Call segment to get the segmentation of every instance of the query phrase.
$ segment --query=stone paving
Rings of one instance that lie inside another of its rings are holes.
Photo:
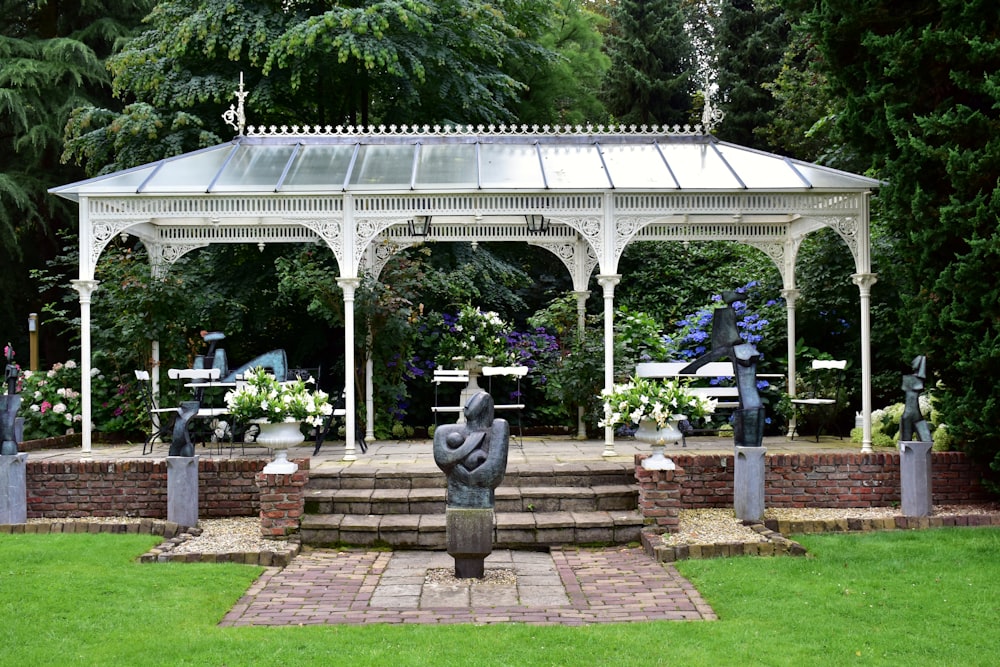
[[[454,623],[485,624],[513,622],[540,625],[575,625],[662,620],[716,620],[715,614],[693,586],[670,565],[655,563],[638,548],[614,548],[594,549],[561,548],[548,552],[497,550],[486,559],[486,569],[507,569],[515,571],[514,581],[494,583],[467,580],[456,583],[427,581],[428,570],[454,566],[448,553],[417,551],[315,550],[302,553],[285,569],[269,568],[224,618],[223,626],[394,623]]]
[[[447,585],[426,580],[429,569],[453,568],[452,558],[444,551],[305,550],[284,568],[268,568],[220,623],[224,626],[393,623],[509,623],[578,625],[661,620],[716,620],[716,615],[694,587],[669,564],[657,563],[638,548],[611,547],[607,548],[561,548],[546,552],[496,550],[487,560],[487,568],[514,570],[514,581],[494,584],[475,580]],[[434,469],[428,441],[385,441],[371,444],[367,453],[356,452],[356,461],[344,461],[344,443],[328,443],[315,458],[308,443],[289,452],[289,458],[311,457],[311,468],[355,468],[379,471]],[[603,442],[548,437],[527,439],[510,450],[509,469],[536,464],[576,465],[599,461],[630,464],[647,447],[632,441],[616,442],[614,455],[607,456]],[[78,449],[37,451],[29,453],[34,460],[109,460],[161,458],[166,454],[165,445],[147,457],[141,455],[141,445],[98,446],[86,457]],[[764,441],[769,453],[855,451],[858,447],[846,440],[824,438],[821,442],[770,438]],[[720,438],[691,439],[686,447],[674,447],[670,454],[731,454],[733,441]],[[199,456],[229,458],[233,453],[199,448]],[[266,455],[266,450],[248,447],[243,455],[247,457]]]

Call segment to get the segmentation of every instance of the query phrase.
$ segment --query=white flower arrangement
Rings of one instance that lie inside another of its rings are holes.
[[[688,391],[685,386],[676,381],[658,381],[642,378],[634,378],[627,383],[615,385],[611,391],[603,390],[601,396],[604,403],[604,418],[598,423],[599,427],[614,426],[628,424],[638,424],[644,420],[654,420],[659,428],[664,428],[669,421],[702,417],[715,412],[717,401],[709,398],[698,396]]]
[[[225,398],[230,414],[243,421],[262,419],[270,423],[293,422],[305,422],[312,426],[320,426],[333,411],[328,394],[318,389],[310,391],[307,385],[315,384],[314,379],[279,382],[273,374],[267,372],[262,368],[257,368],[248,372],[245,377],[246,382],[238,389],[226,393]]]

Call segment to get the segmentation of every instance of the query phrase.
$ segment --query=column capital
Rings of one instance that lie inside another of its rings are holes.
[[[72,288],[79,292],[79,299],[81,303],[90,303],[92,294],[99,287],[99,281],[95,280],[72,280],[70,281]]]
[[[877,282],[877,274],[873,273],[858,273],[851,276],[853,283],[858,286],[863,293],[869,291],[873,285]]]
[[[588,290],[577,290],[570,293],[579,300],[586,301],[592,293]]]
[[[797,289],[783,289],[780,293],[782,297],[786,302],[786,306],[789,308],[793,308],[801,294],[801,290]]]
[[[354,291],[357,289],[361,282],[360,277],[349,277],[347,278],[341,277],[336,279],[338,284],[345,293],[345,297],[349,296],[353,296]]]
[[[604,287],[611,286],[615,286],[620,283],[621,278],[621,274],[602,274],[597,276],[598,283]]]

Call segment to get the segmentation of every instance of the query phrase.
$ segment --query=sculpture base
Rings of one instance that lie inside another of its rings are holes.
[[[448,507],[446,511],[446,522],[447,550],[455,562],[455,578],[483,578],[485,571],[485,558],[492,552],[494,525],[494,512],[492,508],[483,509],[477,508],[456,508]]]
[[[745,447],[739,447],[735,448],[734,485],[734,506],[736,518],[742,521],[749,521],[758,522],[763,518],[765,489],[764,481],[765,475],[765,458],[766,448],[757,446]]]
[[[904,516],[909,517],[923,517],[930,516],[932,512],[931,452],[933,443],[920,441],[901,441],[899,445],[900,449],[901,509]]]
[[[194,527],[198,525],[198,456],[187,457],[177,456],[168,456],[166,460],[168,476],[167,483],[167,520],[188,527]]]
[[[26,499],[26,461],[28,456],[26,453],[0,456],[0,524],[23,524],[27,522]]]

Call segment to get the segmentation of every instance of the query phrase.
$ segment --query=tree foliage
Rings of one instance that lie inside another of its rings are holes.
[[[604,105],[597,95],[610,62],[603,50],[604,43],[600,30],[607,26],[607,19],[589,9],[579,0],[555,0],[551,5],[552,11],[547,28],[539,37],[540,45],[555,54],[550,58],[530,58],[519,64],[517,71],[521,72],[526,88],[517,110],[518,121],[527,124],[581,124],[602,122],[608,117]]]
[[[621,0],[610,9],[611,26],[606,42],[611,65],[604,81],[603,96],[608,109],[619,123],[644,125],[661,124],[672,125],[689,123],[696,69],[695,54],[686,26],[686,15],[679,0]]]
[[[742,145],[767,150],[774,148],[758,131],[770,122],[779,102],[764,88],[777,78],[788,39],[789,26],[781,9],[767,0],[732,0],[722,3],[715,42],[723,46],[717,49],[717,81],[719,88],[720,106],[726,113],[725,119],[716,132],[720,138]]]
[[[905,281],[902,292],[910,333],[904,338],[909,355],[924,353],[943,384],[940,392],[941,410],[953,436],[969,450],[994,456],[998,449],[993,435],[1000,429],[1000,387],[995,380],[1000,372],[1000,320],[996,287],[984,280],[1000,263],[1000,242],[996,224],[1000,213],[1000,5],[984,0],[934,2],[926,0],[907,3],[905,10],[889,0],[790,2],[813,36],[826,66],[832,92],[844,100],[839,126],[851,148],[870,159],[872,167],[889,182],[882,190],[885,222],[894,234],[900,279]]]
[[[243,72],[248,95],[246,102],[248,123],[256,125],[303,125],[463,123],[512,123],[526,85],[515,69],[518,63],[547,62],[555,56],[537,40],[548,24],[549,4],[538,0],[507,0],[490,4],[468,0],[429,3],[421,0],[371,0],[332,4],[320,1],[257,0],[235,3],[228,0],[170,0],[156,4],[141,35],[131,40],[109,61],[116,96],[128,103],[122,114],[92,104],[77,111],[67,131],[66,158],[87,163],[90,173],[104,173],[216,143],[231,131],[220,118]]]
[[[0,331],[17,343],[27,312],[40,310],[41,301],[28,277],[31,269],[40,267],[61,249],[55,232],[76,222],[75,208],[47,194],[48,187],[80,179],[81,170],[60,163],[63,127],[73,108],[85,104],[102,104],[110,99],[110,80],[104,62],[117,40],[127,36],[152,4],[151,0],[73,2],[62,0],[27,2],[20,0],[0,0],[0,125],[0,262],[5,268],[0,274]]]

